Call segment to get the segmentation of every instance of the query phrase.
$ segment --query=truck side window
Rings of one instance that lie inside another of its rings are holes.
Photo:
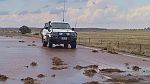
[[[46,29],[50,29],[48,27],[44,27]]]

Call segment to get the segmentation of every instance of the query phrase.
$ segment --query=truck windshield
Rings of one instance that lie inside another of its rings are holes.
[[[69,24],[67,23],[51,23],[52,28],[55,29],[71,29]]]

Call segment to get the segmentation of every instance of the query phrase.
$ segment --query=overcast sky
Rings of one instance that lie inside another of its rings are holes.
[[[66,0],[66,13],[65,17],[66,21],[70,23],[72,27],[74,27],[76,22],[77,22],[77,27],[95,27],[116,28],[121,28],[119,29],[128,28],[140,28],[149,27],[150,25],[150,0]],[[19,27],[23,25],[25,25],[35,27],[43,27],[45,22],[52,21],[62,21],[63,1],[65,0],[0,0],[0,27]]]

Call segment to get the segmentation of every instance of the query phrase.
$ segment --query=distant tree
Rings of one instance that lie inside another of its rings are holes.
[[[19,28],[19,30],[22,34],[31,33],[31,29],[30,28],[26,26],[23,26]]]

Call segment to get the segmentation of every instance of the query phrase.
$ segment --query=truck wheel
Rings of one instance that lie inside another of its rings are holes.
[[[42,41],[43,44],[43,35],[41,35]]]
[[[76,48],[76,41],[75,41],[71,43],[71,48],[74,49]]]
[[[53,46],[52,41],[51,43],[49,40],[49,46],[47,47],[52,48]]]
[[[68,48],[68,44],[64,44],[64,47],[67,48]]]
[[[43,42],[43,47],[47,47],[47,45],[48,43],[44,41]]]

